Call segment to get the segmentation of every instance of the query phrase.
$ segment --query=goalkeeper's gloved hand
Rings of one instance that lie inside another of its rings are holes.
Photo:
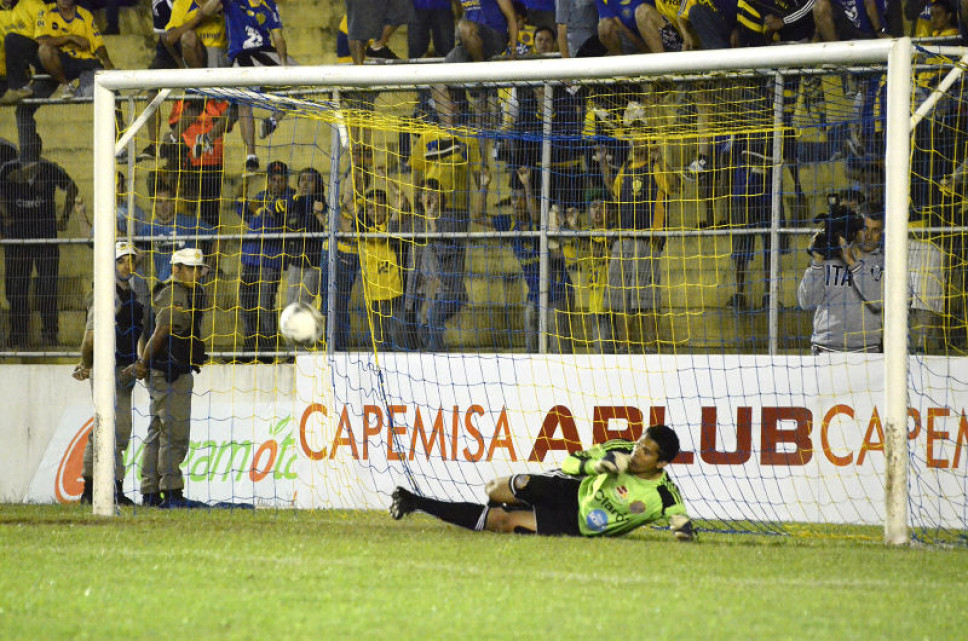
[[[628,453],[613,451],[608,451],[603,458],[598,460],[593,463],[593,470],[598,474],[609,474],[616,475],[625,472],[628,468],[630,457]]]
[[[691,542],[696,540],[695,531],[691,520],[687,515],[677,514],[669,517],[669,521],[670,529],[673,533],[677,541],[682,542]]]

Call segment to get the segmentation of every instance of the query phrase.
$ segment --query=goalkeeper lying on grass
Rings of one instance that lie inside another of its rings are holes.
[[[489,499],[488,505],[446,502],[419,496],[401,487],[394,490],[390,513],[396,520],[419,509],[449,523],[477,531],[484,530],[503,533],[584,536],[619,536],[657,520],[668,520],[677,540],[688,541],[693,539],[693,529],[678,489],[664,469],[679,452],[679,441],[674,431],[667,426],[657,425],[648,428],[638,441],[614,440],[568,456],[560,469],[543,474],[519,474],[490,481],[486,487]]]

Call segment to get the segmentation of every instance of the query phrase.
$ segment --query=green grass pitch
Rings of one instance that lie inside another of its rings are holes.
[[[0,505],[0,639],[683,639],[968,639],[968,550],[933,547],[887,548],[878,542],[878,530],[833,529],[836,537],[703,534],[698,544],[675,543],[667,531],[643,531],[618,540],[556,539],[471,533],[418,514],[399,522],[376,512],[265,510],[255,512],[126,510],[117,518],[98,518],[80,506]]]

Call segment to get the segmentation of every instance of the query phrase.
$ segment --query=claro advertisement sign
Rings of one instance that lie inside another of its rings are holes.
[[[697,517],[876,523],[882,519],[883,487],[884,400],[879,356],[835,355],[820,357],[629,357],[607,356],[534,357],[379,355],[349,354],[330,361],[321,356],[300,356],[289,389],[241,390],[229,367],[196,382],[191,445],[183,467],[189,496],[197,500],[251,502],[266,506],[384,508],[395,484],[415,484],[428,495],[467,500],[483,498],[483,484],[492,477],[556,467],[567,454],[613,438],[637,438],[648,424],[666,423],[678,431],[684,449],[670,470]],[[934,498],[921,502],[932,518],[945,521],[946,496],[961,497],[968,474],[968,367],[962,361],[912,359],[907,431],[912,494]],[[79,497],[83,447],[93,424],[91,406],[66,407],[30,487],[27,501],[71,501]],[[140,387],[135,394],[134,436],[125,457],[127,490],[137,489],[144,435],[149,421],[147,395]]]

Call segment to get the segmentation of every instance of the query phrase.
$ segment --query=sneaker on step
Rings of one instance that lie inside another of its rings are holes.
[[[16,104],[25,99],[33,97],[34,91],[29,87],[25,87],[18,89],[8,89],[0,99],[0,105],[9,105]]]
[[[260,130],[260,138],[263,139],[267,137],[273,133],[276,129],[278,125],[277,120],[271,117],[267,117],[261,121]]]
[[[258,156],[254,154],[251,154],[247,156],[245,163],[245,170],[248,172],[254,172],[259,170],[260,164]]]
[[[139,153],[136,159],[137,162],[145,162],[155,160],[157,155],[156,146],[153,144],[149,144]]]
[[[377,59],[395,60],[400,58],[386,45],[376,48],[372,46],[368,46],[365,52],[366,57]]]
[[[60,85],[60,86],[50,98],[53,101],[69,101],[74,98],[78,87],[76,80]]]

